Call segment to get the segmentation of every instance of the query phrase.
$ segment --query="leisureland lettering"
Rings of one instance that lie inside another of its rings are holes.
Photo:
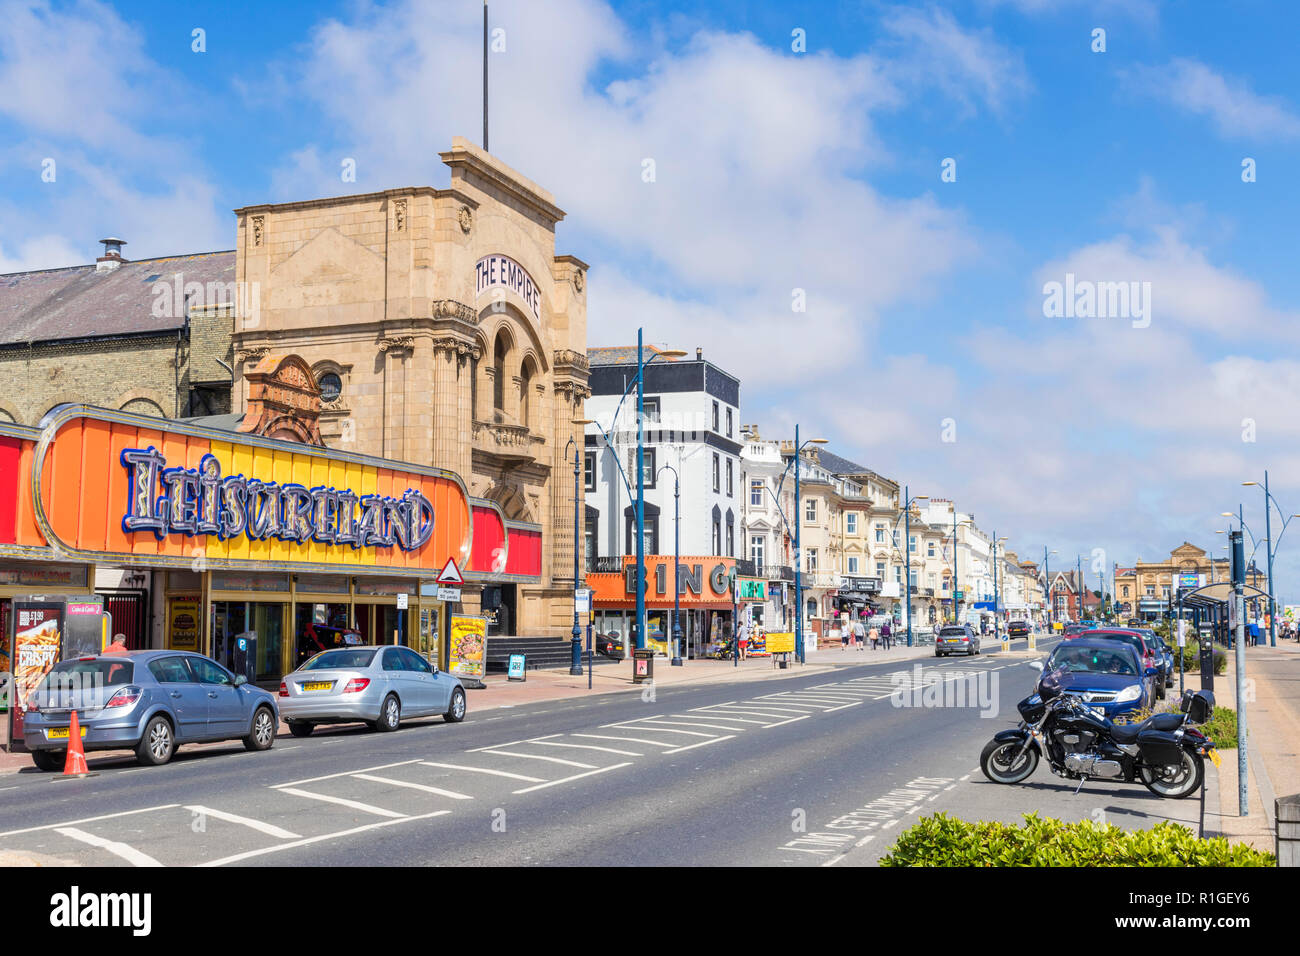
[[[56,893],[51,898],[50,926],[64,928],[89,927],[130,927],[134,936],[148,936],[151,931],[151,893],[81,893],[78,886],[73,885],[69,893]]]
[[[417,550],[431,539],[434,527],[433,504],[418,490],[408,489],[401,499],[374,494],[359,496],[350,490],[265,482],[240,475],[222,477],[221,465],[213,454],[204,455],[197,468],[166,467],[165,457],[154,448],[123,450],[120,460],[132,478],[123,528],[126,533],[152,531],[160,540],[170,534],[217,535],[224,540],[243,534],[253,541],[271,539],[300,543],[350,544],[354,548],[395,546],[407,551]]]

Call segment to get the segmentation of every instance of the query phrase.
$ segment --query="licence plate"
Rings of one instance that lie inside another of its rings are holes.
[[[47,739],[66,739],[70,738],[70,728],[47,728],[46,733]],[[80,736],[84,737],[87,732],[87,728],[83,726],[79,728]]]
[[[328,690],[333,686],[333,681],[320,681],[316,682],[306,682],[301,685],[302,691],[315,691]]]
[[[1217,769],[1220,765],[1221,760],[1217,751],[1212,749],[1207,754]]]

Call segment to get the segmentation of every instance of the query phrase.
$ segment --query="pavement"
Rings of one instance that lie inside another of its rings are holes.
[[[1248,814],[1241,816],[1238,786],[1238,750],[1223,750],[1221,768],[1207,767],[1207,788],[1212,791],[1207,802],[1206,832],[1272,852],[1275,848],[1274,798],[1300,793],[1300,643],[1280,640],[1277,647],[1247,646],[1246,655],[1248,735]],[[1235,653],[1228,653],[1228,672],[1215,678],[1215,695],[1218,705],[1236,708]],[[1187,686],[1200,686],[1197,677]]]

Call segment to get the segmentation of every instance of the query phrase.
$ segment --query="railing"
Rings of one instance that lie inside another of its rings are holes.
[[[621,573],[624,565],[624,560],[622,556],[606,556],[602,557],[587,558],[585,569],[587,573]]]

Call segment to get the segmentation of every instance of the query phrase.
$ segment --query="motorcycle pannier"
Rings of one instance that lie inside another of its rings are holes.
[[[1178,737],[1172,732],[1151,729],[1143,731],[1138,735],[1137,742],[1142,758],[1146,763],[1159,766],[1178,764],[1181,760],[1181,748]]]
[[[1181,710],[1187,714],[1189,722],[1199,724],[1207,722],[1212,716],[1215,703],[1213,692],[1206,690],[1193,691],[1189,690],[1184,693],[1181,703]]]

